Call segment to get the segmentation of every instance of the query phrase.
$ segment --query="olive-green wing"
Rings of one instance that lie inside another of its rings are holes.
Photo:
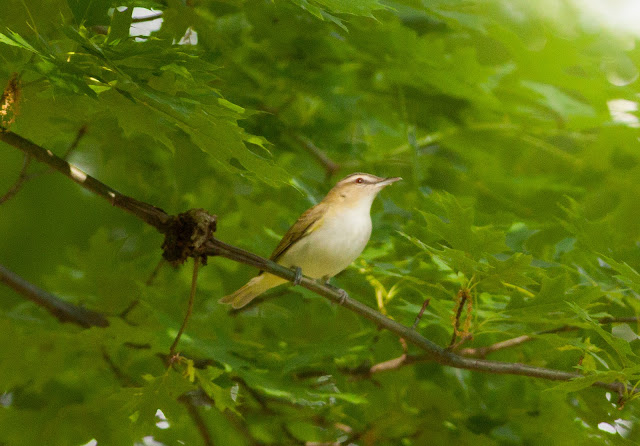
[[[277,261],[293,244],[311,233],[318,228],[324,215],[325,208],[325,204],[321,202],[315,206],[305,211],[284,236],[272,254],[270,258],[273,261]]]

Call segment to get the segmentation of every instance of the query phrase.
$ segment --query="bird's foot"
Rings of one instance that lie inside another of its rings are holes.
[[[302,269],[299,267],[293,267],[292,270],[293,268],[295,272],[295,276],[293,281],[293,285],[300,285],[303,276],[302,273]]]
[[[340,296],[340,300],[339,303],[340,305],[344,305],[346,302],[349,296],[347,292],[345,290],[338,288],[337,291]]]
[[[344,290],[335,286],[330,283],[330,278],[325,277],[321,279],[321,283],[322,281],[326,287],[330,288],[338,294],[340,295],[340,299],[338,303],[341,305],[344,305],[346,301],[349,296],[347,292]]]

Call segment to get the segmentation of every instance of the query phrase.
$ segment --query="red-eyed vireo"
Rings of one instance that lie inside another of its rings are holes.
[[[335,185],[321,202],[304,212],[284,236],[270,258],[279,264],[291,268],[297,268],[298,272],[315,279],[327,280],[345,269],[361,254],[370,237],[372,226],[370,215],[370,208],[375,197],[383,188],[402,179],[397,177],[393,178],[383,178],[364,173],[354,173],[344,178]],[[261,273],[235,292],[222,298],[219,302],[229,304],[234,308],[240,308],[246,305],[256,297],[269,289],[286,282],[286,280],[271,274]]]

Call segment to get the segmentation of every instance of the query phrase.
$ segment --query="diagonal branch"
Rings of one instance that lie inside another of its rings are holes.
[[[491,345],[471,348],[466,348],[457,350],[458,354],[469,357],[473,357],[484,358],[488,355],[494,352],[514,347],[536,339],[542,335],[578,330],[582,327],[570,325],[565,325],[556,328],[537,332],[531,335],[523,335],[497,342]],[[640,322],[640,317],[605,317],[598,320],[598,323],[602,324],[625,323]]]
[[[38,305],[44,308],[61,322],[70,322],[75,323],[86,328],[93,326],[105,327],[109,325],[108,321],[102,314],[68,303],[28,282],[0,264],[0,281],[6,284],[17,292]]]
[[[28,179],[27,174],[27,170],[31,161],[31,157],[27,154],[25,154],[22,167],[18,177],[15,182],[11,187],[5,194],[0,197],[0,204],[2,204],[15,196],[20,190],[26,180]]]
[[[292,138],[314,157],[324,168],[328,178],[332,176],[340,169],[340,165],[335,162],[324,152],[319,148],[308,138],[296,133],[292,133]]]
[[[157,12],[157,13],[142,17],[133,17],[131,21],[133,23],[138,23],[156,20],[162,18],[163,16],[163,12]]]
[[[337,289],[304,276],[299,282],[301,286],[368,319],[377,325],[390,331],[424,351],[429,359],[443,365],[457,368],[489,373],[519,375],[557,381],[567,381],[585,376],[580,374],[516,363],[512,363],[465,357],[443,348],[418,333],[354,299],[346,297]],[[109,200],[113,206],[119,207],[157,228],[160,232],[164,232],[171,217],[160,209],[121,194],[61,159],[49,151],[11,132],[0,132],[0,140],[19,149],[40,161],[49,165],[87,189]],[[292,282],[296,279],[296,272],[252,253],[233,246],[212,237],[204,244],[204,249],[193,256],[216,255],[249,265],[268,272]],[[636,391],[620,382],[594,382],[593,386],[621,393]]]
[[[22,151],[26,154],[58,171],[93,193],[106,199],[114,206],[123,209],[163,232],[169,219],[169,215],[159,208],[124,195],[120,193],[82,171],[51,152],[20,136],[10,131],[0,131],[0,140]]]
[[[62,322],[71,322],[86,328],[93,326],[106,327],[110,324],[103,314],[86,309],[64,301],[49,293],[36,287],[0,265],[0,281],[5,283],[23,296],[48,310],[54,316]],[[206,395],[203,391],[199,393],[189,393],[179,396],[178,401],[184,404],[204,440],[205,445],[212,445],[210,434],[203,419],[196,406],[198,395]],[[136,387],[137,383],[130,377],[123,373],[103,346],[102,353],[103,358],[122,386],[127,387]]]

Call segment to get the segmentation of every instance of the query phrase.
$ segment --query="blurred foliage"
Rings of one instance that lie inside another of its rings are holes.
[[[195,206],[219,215],[218,238],[266,256],[300,213],[319,200],[339,177],[358,170],[406,179],[383,192],[373,207],[374,232],[364,255],[334,281],[356,298],[411,326],[425,298],[432,299],[417,329],[442,346],[450,342],[456,293],[465,286],[472,290],[469,348],[570,325],[577,330],[536,335],[536,340],[494,354],[491,358],[584,373],[586,378],[560,384],[521,377],[473,373],[424,362],[367,377],[362,371],[404,352],[396,337],[306,291],[287,287],[272,291],[259,304],[233,315],[215,301],[243,284],[255,272],[242,265],[213,257],[201,272],[194,314],[180,345],[184,358],[169,371],[162,362],[186,312],[191,270],[163,267],[152,284],[146,284],[160,257],[161,235],[43,166],[31,163],[30,178],[15,197],[0,206],[0,264],[66,300],[107,314],[111,326],[86,330],[59,322],[6,287],[0,288],[0,445],[83,445],[95,439],[98,445],[152,444],[204,444],[202,429],[209,431],[213,445],[301,444],[414,445],[437,444],[513,445],[632,444],[640,440],[639,410],[634,400],[616,406],[618,396],[588,387],[593,381],[640,380],[638,324],[598,324],[598,318],[640,315],[640,155],[635,115],[640,57],[635,38],[585,21],[572,4],[554,1],[342,0],[243,1],[239,0],[92,0],[4,0],[0,22],[0,82],[5,86],[17,72],[20,90],[10,129],[63,157],[83,127],[87,131],[68,155],[70,161],[119,191],[176,213]],[[0,192],[10,189],[24,161],[18,150],[0,145]],[[314,146],[340,167],[332,176],[314,154]],[[163,18],[140,23],[136,18],[156,14],[133,7],[160,10]],[[621,104],[632,105],[624,119],[612,111]]]

